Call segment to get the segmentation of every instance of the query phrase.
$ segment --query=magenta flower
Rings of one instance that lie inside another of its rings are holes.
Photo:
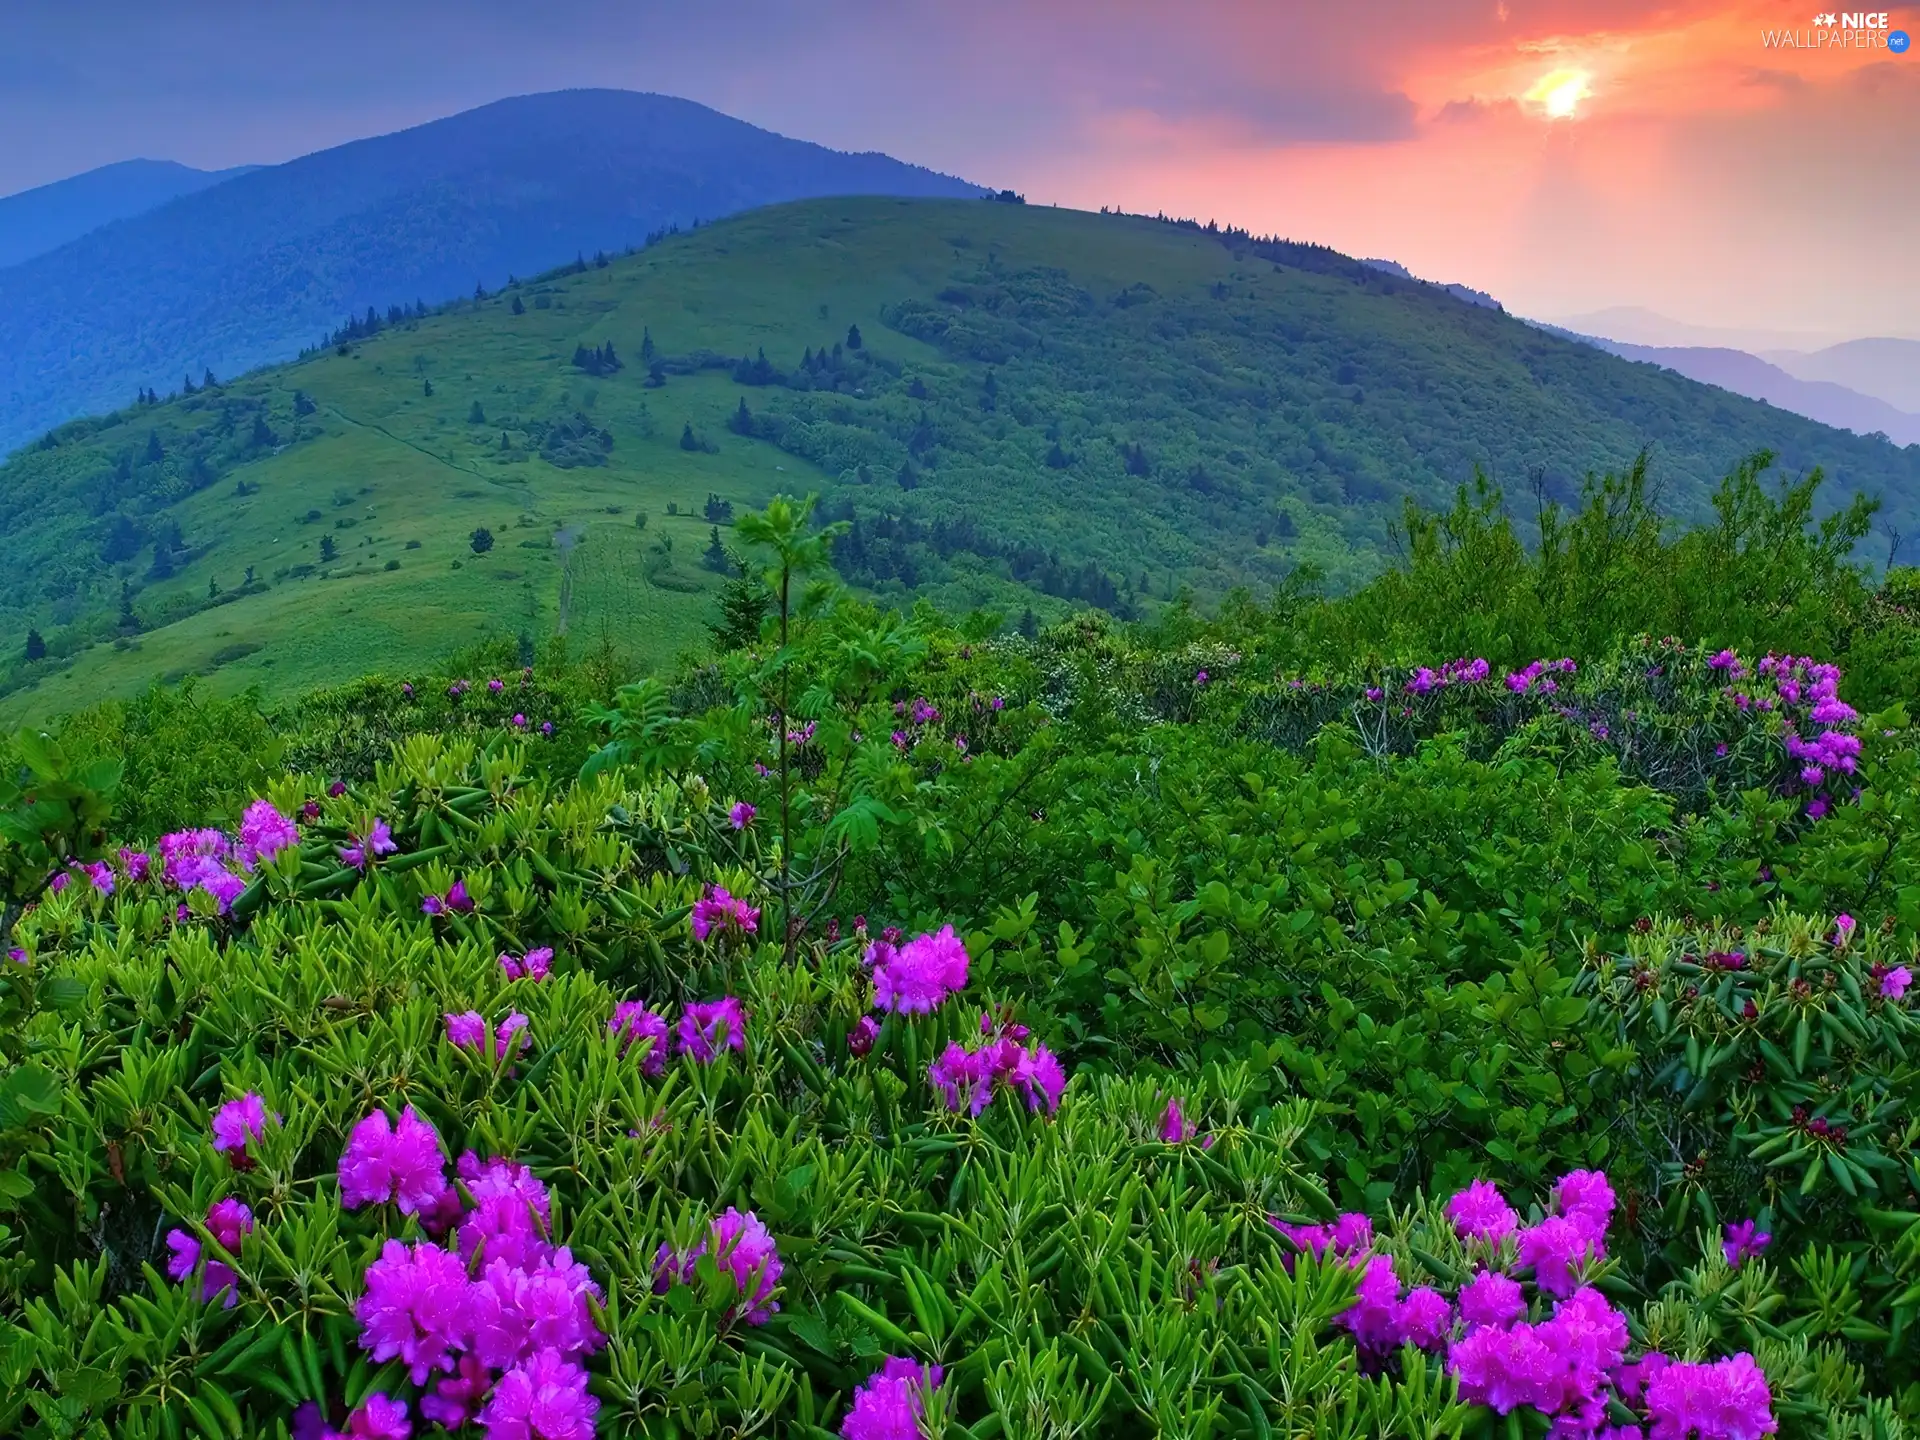
[[[1430,1287],[1419,1287],[1410,1291],[1401,1303],[1396,1325],[1401,1340],[1428,1352],[1437,1351],[1451,1332],[1453,1324],[1452,1308],[1440,1292]]]
[[[364,869],[369,861],[383,855],[394,853],[398,848],[391,835],[390,828],[384,819],[376,818],[372,823],[367,836],[355,837],[349,845],[339,848],[337,852],[343,864],[354,869]]]
[[[947,996],[963,988],[967,982],[969,959],[965,947],[949,924],[936,934],[921,934],[896,951],[889,951],[874,967],[875,1004],[878,1009],[907,1014],[930,1014]]]
[[[1857,923],[1851,915],[1844,912],[1835,917],[1835,926],[1831,943],[1834,949],[1845,948],[1850,942]]]
[[[1204,687],[1209,681],[1209,674],[1204,668],[1195,673],[1194,682],[1195,686]]]
[[[240,826],[238,852],[242,865],[249,870],[259,863],[269,862],[285,850],[297,846],[299,838],[294,822],[281,814],[271,802],[261,799],[253,802],[244,812]]]
[[[871,1052],[878,1038],[880,1027],[872,1015],[863,1015],[849,1032],[847,1044],[850,1054],[857,1058],[863,1057]]]
[[[1482,1240],[1497,1246],[1518,1227],[1518,1216],[1495,1185],[1485,1180],[1475,1180],[1465,1189],[1452,1196],[1446,1205],[1447,1213],[1462,1240]]]
[[[963,1109],[977,1117],[991,1099],[993,1072],[986,1051],[971,1051],[957,1042],[952,1042],[930,1066],[928,1072],[930,1084],[941,1093],[949,1110],[957,1112]]]
[[[503,951],[498,957],[498,963],[508,980],[527,978],[537,981],[544,980],[550,974],[553,951],[549,946],[528,951],[522,958]]]
[[[528,1167],[498,1157],[482,1162],[471,1149],[463,1154],[455,1167],[462,1186],[473,1201],[473,1209],[461,1217],[455,1240],[463,1260],[489,1265],[497,1259],[517,1269],[533,1268],[554,1253],[548,1239],[551,1229],[551,1202],[547,1189]]]
[[[489,1054],[496,1061],[525,1049],[530,1038],[524,1033],[528,1024],[527,1016],[513,1011],[492,1034],[487,1022],[478,1011],[445,1015],[448,1041],[457,1048],[470,1050],[478,1054]]]
[[[403,1215],[436,1211],[446,1193],[445,1158],[435,1129],[409,1105],[404,1109],[398,1127],[393,1126],[384,1111],[376,1110],[356,1125],[341,1156],[338,1169],[342,1206],[351,1209],[370,1203],[396,1202]]]
[[[467,1269],[458,1256],[426,1241],[408,1245],[389,1239],[365,1276],[366,1291],[354,1308],[362,1327],[358,1342],[379,1364],[397,1359],[406,1366],[415,1385],[425,1384],[433,1372],[451,1373],[455,1367],[455,1352],[465,1348],[470,1330]]]
[[[498,677],[489,679],[487,687],[490,693],[498,694],[504,690],[504,683]]]
[[[543,1350],[504,1374],[494,1388],[478,1418],[489,1440],[593,1440],[595,1419],[600,1402],[588,1392],[588,1373],[553,1350]]]
[[[748,1324],[765,1325],[779,1305],[771,1300],[784,1268],[772,1236],[751,1211],[743,1212],[733,1207],[714,1219],[709,1230],[715,1261],[733,1276]]]
[[[147,853],[122,847],[118,852],[118,856],[129,881],[138,884],[147,878],[152,861]]]
[[[729,812],[730,823],[736,831],[743,831],[751,824],[757,812],[753,805],[745,801],[737,801],[731,808]]]
[[[1458,1297],[1461,1316],[1470,1329],[1481,1326],[1507,1327],[1525,1315],[1527,1306],[1521,1284],[1498,1271],[1482,1270],[1461,1288]]]
[[[527,727],[528,723],[527,717],[522,713],[516,713],[512,718],[511,722],[514,727],[519,729],[523,729]]]
[[[454,1374],[437,1382],[432,1392],[419,1400],[422,1417],[451,1432],[457,1431],[477,1415],[483,1401],[495,1383],[493,1373],[475,1356],[470,1353],[459,1356]]]
[[[388,1396],[381,1391],[368,1396],[363,1404],[350,1413],[342,1440],[410,1440],[412,1428],[406,1403]]]
[[[1894,966],[1881,977],[1879,991],[1880,995],[1886,999],[1897,1001],[1903,997],[1912,982],[1912,973],[1907,966]]]
[[[471,913],[476,907],[468,892],[463,879],[456,879],[445,897],[445,905],[450,912],[463,914]]]
[[[478,1011],[468,1011],[457,1014],[448,1013],[444,1016],[448,1042],[457,1048],[469,1049],[478,1052],[486,1045],[489,1034],[487,1022]]]
[[[1738,1268],[1745,1259],[1758,1256],[1766,1250],[1771,1241],[1771,1233],[1758,1231],[1757,1224],[1753,1219],[1725,1225],[1722,1247],[1726,1262],[1731,1268]]]
[[[584,1265],[575,1261],[564,1246],[524,1266],[515,1266],[502,1257],[488,1261],[482,1276],[471,1287],[468,1309],[474,1353],[492,1369],[504,1369],[524,1362],[543,1351],[572,1356],[590,1353],[605,1343],[592,1318],[592,1307],[604,1298]]]
[[[1697,1435],[1704,1440],[1757,1440],[1778,1430],[1766,1378],[1750,1354],[1743,1352],[1711,1364],[1676,1362],[1665,1365],[1646,1385],[1645,1403],[1651,1422],[1648,1440],[1680,1440]]]
[[[1363,1353],[1379,1357],[1397,1348],[1401,1340],[1399,1292],[1400,1286],[1391,1257],[1373,1254],[1368,1260],[1357,1286],[1355,1303],[1338,1317],[1338,1323],[1352,1334],[1357,1348]]]
[[[214,1113],[211,1124],[213,1146],[237,1168],[246,1168],[248,1162],[246,1152],[248,1141],[263,1139],[267,1121],[267,1113],[262,1096],[249,1092],[238,1099],[224,1103]]]
[[[1604,1238],[1616,1200],[1615,1195],[1604,1173],[1597,1171],[1573,1171],[1562,1179],[1555,1191],[1560,1213],[1585,1227],[1598,1243]]]
[[[1603,1244],[1588,1227],[1579,1221],[1565,1216],[1549,1216],[1538,1224],[1519,1231],[1519,1264],[1533,1269],[1536,1283],[1542,1291],[1561,1299],[1570,1295],[1576,1286],[1573,1269],[1603,1255]]]
[[[760,911],[721,887],[712,887],[692,908],[690,922],[695,939],[705,941],[717,931],[722,939],[732,936],[744,937],[756,934]]]
[[[641,1065],[643,1075],[655,1077],[663,1072],[669,1049],[669,1026],[665,1018],[647,1008],[641,1001],[625,1001],[618,1004],[608,1024],[608,1033],[620,1036],[620,1052],[623,1056],[636,1041],[651,1041],[650,1049],[645,1052]]]
[[[907,1358],[887,1357],[881,1368],[855,1390],[851,1405],[839,1431],[844,1440],[922,1440],[921,1424],[927,1392],[939,1389],[944,1377],[943,1366],[926,1366]]]
[[[1352,1258],[1371,1245],[1373,1239],[1371,1221],[1366,1215],[1356,1212],[1345,1212],[1330,1224],[1296,1225],[1280,1221],[1277,1217],[1268,1216],[1269,1223],[1292,1243],[1298,1251],[1309,1253],[1318,1261],[1330,1251],[1333,1256]]]
[[[692,1056],[702,1064],[711,1063],[722,1049],[729,1047],[744,1054],[744,1017],[740,1002],[736,997],[728,996],[714,1002],[689,1004],[683,1008],[676,1030],[678,1053]]]
[[[1185,1118],[1179,1097],[1170,1099],[1159,1125],[1159,1138],[1166,1144],[1182,1144],[1193,1136],[1195,1127]]]
[[[1067,1082],[1064,1070],[1057,1059],[1045,1045],[1036,1042],[1031,1050],[1021,1049],[1015,1041],[1001,1041],[1003,1055],[1008,1047],[1014,1050],[1016,1057],[1010,1082],[1026,1102],[1030,1111],[1045,1110],[1050,1114],[1056,1111]]]
[[[238,1255],[244,1235],[255,1229],[250,1209],[236,1198],[229,1197],[213,1204],[206,1218],[206,1229],[228,1255]],[[167,1262],[167,1274],[176,1282],[185,1283],[200,1266],[204,1250],[197,1238],[185,1230],[173,1228],[165,1238],[172,1255]],[[237,1302],[237,1274],[229,1264],[207,1257],[202,1278],[201,1298],[204,1303],[225,1293],[224,1308],[232,1308]]]

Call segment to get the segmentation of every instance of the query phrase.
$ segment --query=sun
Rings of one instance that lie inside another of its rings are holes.
[[[1550,73],[1536,82],[1524,97],[1526,101],[1538,105],[1547,117],[1553,119],[1576,119],[1580,103],[1591,96],[1590,77],[1585,71],[1562,69]]]

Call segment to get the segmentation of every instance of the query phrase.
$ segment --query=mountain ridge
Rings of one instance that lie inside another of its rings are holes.
[[[110,164],[0,198],[0,270],[52,251],[99,228],[150,211],[173,200],[237,178],[261,167],[247,164],[209,172],[175,162],[140,158]]]
[[[684,99],[627,91],[573,90],[510,98],[413,128],[331,147],[190,195],[0,272],[0,453],[75,415],[118,405],[141,387],[170,388],[180,375],[230,374],[288,358],[351,313],[422,298],[437,302],[551,267],[574,255],[639,245],[652,233],[768,203],[829,193],[977,196],[980,186],[872,153],[850,154],[773,134]]]

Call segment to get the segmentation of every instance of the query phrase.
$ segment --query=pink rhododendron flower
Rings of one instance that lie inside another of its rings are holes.
[[[703,942],[716,934],[723,939],[756,935],[760,911],[721,887],[714,887],[691,908],[690,923],[694,937]]]
[[[483,1401],[495,1382],[492,1372],[473,1354],[464,1354],[459,1357],[454,1375],[437,1381],[432,1392],[421,1398],[419,1408],[423,1417],[449,1431],[457,1431],[477,1415]]]
[[[624,1001],[616,1005],[614,1014],[607,1024],[609,1033],[620,1037],[620,1052],[623,1056],[636,1041],[652,1041],[641,1063],[642,1074],[655,1078],[664,1071],[669,1049],[669,1028],[667,1020],[638,1001]]]
[[[1519,1231],[1519,1262],[1522,1267],[1533,1269],[1536,1283],[1542,1291],[1559,1299],[1570,1295],[1576,1287],[1572,1269],[1604,1255],[1603,1245],[1582,1221],[1564,1216],[1549,1216],[1536,1225]]]
[[[711,1250],[718,1268],[731,1274],[740,1297],[736,1310],[750,1325],[765,1325],[779,1306],[770,1300],[784,1269],[773,1238],[754,1214],[731,1207],[710,1222],[708,1236],[683,1257],[676,1257],[664,1243],[656,1256],[655,1293],[664,1293],[673,1282],[690,1280],[699,1259]]]
[[[455,1369],[455,1352],[466,1347],[470,1329],[467,1269],[458,1256],[425,1241],[409,1245],[389,1239],[365,1275],[366,1290],[354,1309],[362,1327],[358,1342],[379,1363],[397,1359],[406,1366],[415,1385],[425,1384],[433,1372],[449,1373]]]
[[[1475,1180],[1465,1189],[1454,1194],[1447,1203],[1446,1212],[1461,1240],[1480,1239],[1497,1246],[1518,1227],[1518,1216],[1495,1185],[1485,1180]]]
[[[744,1054],[744,1016],[740,1002],[736,997],[728,996],[714,1002],[690,1004],[684,1007],[676,1028],[677,1053],[688,1055],[703,1064],[712,1062],[722,1049],[729,1048]]]
[[[210,1207],[205,1223],[207,1230],[227,1254],[238,1256],[243,1236],[254,1229],[254,1219],[248,1207],[236,1198],[227,1197]],[[200,1266],[204,1250],[197,1237],[182,1229],[174,1228],[167,1233],[166,1242],[172,1253],[166,1267],[169,1278],[184,1284]],[[230,1265],[220,1260],[207,1258],[200,1288],[202,1301],[211,1301],[225,1292],[224,1307],[231,1309],[237,1302],[237,1275]]]
[[[1912,974],[1909,968],[1903,965],[1894,967],[1881,976],[1879,992],[1883,998],[1898,1001],[1904,996],[1912,982]]]
[[[1167,1144],[1181,1144],[1193,1136],[1194,1128],[1184,1115],[1179,1098],[1171,1098],[1159,1124],[1159,1138]]]
[[[1757,1440],[1778,1430],[1766,1378],[1750,1354],[1744,1352],[1710,1364],[1676,1362],[1665,1365],[1646,1385],[1645,1403],[1651,1421],[1647,1440]]]
[[[370,1203],[396,1202],[403,1215],[437,1210],[447,1190],[444,1155],[434,1128],[409,1105],[404,1110],[396,1128],[384,1112],[376,1110],[356,1125],[338,1164],[341,1204],[349,1209]]]
[[[392,837],[386,820],[376,818],[365,837],[355,837],[349,845],[339,848],[337,852],[342,863],[351,868],[363,870],[370,861],[383,855],[394,853],[398,848]]]
[[[410,1440],[412,1428],[406,1403],[383,1394],[376,1391],[349,1415],[343,1440]]]
[[[730,808],[729,817],[732,828],[741,832],[750,826],[757,812],[753,805],[745,801],[738,801]]]
[[[214,1113],[211,1123],[212,1142],[215,1149],[226,1156],[236,1168],[245,1168],[249,1162],[246,1152],[249,1141],[263,1139],[268,1117],[263,1098],[257,1093],[249,1092],[238,1099],[224,1103]]]
[[[1750,1219],[1725,1225],[1722,1246],[1726,1262],[1730,1267],[1738,1268],[1745,1259],[1757,1256],[1764,1252],[1771,1242],[1771,1233],[1759,1231],[1755,1220]]]
[[[888,1357],[881,1368],[856,1389],[848,1412],[839,1431],[844,1440],[922,1440],[921,1422],[927,1392],[939,1389],[944,1377],[943,1366],[926,1366],[907,1358]]]
[[[499,1370],[524,1362],[540,1352],[554,1352],[570,1356],[592,1353],[606,1343],[592,1317],[591,1305],[604,1299],[585,1265],[573,1260],[570,1251],[563,1246],[528,1266],[516,1266],[503,1259],[490,1260],[471,1290],[468,1309],[473,1351],[489,1366]]]
[[[542,1350],[501,1377],[478,1417],[489,1440],[593,1440],[595,1419],[600,1402],[588,1392],[588,1372],[553,1351]]]
[[[546,979],[551,971],[553,952],[549,946],[528,951],[522,958],[505,952],[498,955],[498,962],[507,980],[529,978],[537,981]]]
[[[1470,1328],[1482,1326],[1505,1327],[1524,1316],[1527,1308],[1521,1284],[1498,1271],[1482,1270],[1470,1281],[1461,1287],[1458,1298],[1462,1318]]]
[[[877,957],[873,974],[876,1008],[899,1013],[929,1014],[949,995],[965,987],[969,961],[964,945],[949,924],[936,934],[921,934],[896,951]]]
[[[279,812],[271,802],[261,799],[253,802],[244,812],[239,831],[238,855],[243,866],[250,871],[257,864],[271,861],[283,851],[297,846],[299,838],[294,822]]]
[[[871,1052],[878,1038],[880,1027],[872,1015],[863,1015],[850,1030],[848,1036],[848,1050],[856,1058],[865,1056]]]
[[[1586,1228],[1598,1244],[1603,1240],[1616,1202],[1614,1193],[1604,1173],[1596,1171],[1573,1171],[1562,1179],[1555,1191],[1560,1213]]]

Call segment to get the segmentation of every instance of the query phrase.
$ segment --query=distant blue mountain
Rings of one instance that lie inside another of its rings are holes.
[[[969,197],[986,193],[978,186],[874,153],[848,154],[773,134],[686,100],[621,91],[577,90],[513,98],[398,133],[352,143],[253,172],[96,231],[0,273],[0,454],[73,416],[126,404],[143,385],[165,392],[210,368],[220,377],[287,357],[368,306],[448,299],[596,253],[641,244],[651,232],[791,199],[845,194]]]
[[[60,181],[0,198],[0,268],[14,265],[53,250],[104,225],[144,213],[177,198],[243,175],[258,167],[245,166],[208,172],[169,161],[137,159],[104,166]]]

